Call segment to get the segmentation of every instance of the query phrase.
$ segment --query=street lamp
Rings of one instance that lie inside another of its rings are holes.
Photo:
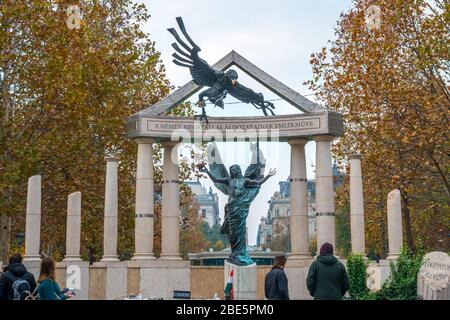
[[[23,232],[20,232],[16,234],[16,239],[18,247],[18,251],[21,252],[21,248],[24,241],[25,235]]]

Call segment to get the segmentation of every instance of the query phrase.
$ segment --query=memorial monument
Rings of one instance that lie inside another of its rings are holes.
[[[217,273],[192,267],[189,261],[182,259],[180,253],[180,182],[177,150],[181,143],[208,143],[211,156],[201,169],[209,172],[217,188],[229,196],[222,231],[229,235],[232,247],[231,254],[223,269],[223,279],[214,279],[225,284],[233,270],[234,299],[256,299],[261,289],[261,281],[257,283],[259,269],[247,253],[245,226],[250,204],[255,200],[261,185],[276,171],[270,170],[264,178],[265,160],[259,152],[243,173],[238,166],[232,166],[229,171],[218,158],[214,142],[259,141],[274,143],[288,143],[290,147],[290,221],[291,249],[285,271],[289,279],[290,296],[294,299],[310,299],[305,283],[308,268],[313,259],[308,251],[308,222],[306,162],[305,148],[309,141],[316,141],[316,194],[317,240],[318,248],[326,241],[335,245],[334,195],[331,150],[332,141],[343,134],[343,118],[341,114],[311,101],[271,76],[233,50],[211,67],[197,56],[200,49],[188,36],[180,17],[178,24],[190,47],[174,31],[170,31],[184,50],[185,56],[174,46],[176,63],[188,67],[193,76],[192,80],[156,103],[130,116],[126,126],[127,137],[137,142],[135,217],[135,251],[130,261],[117,261],[118,219],[118,159],[111,157],[106,158],[104,230],[104,252],[102,261],[89,265],[84,261],[78,261],[80,234],[79,229],[81,194],[75,193],[69,197],[67,233],[70,244],[67,248],[66,260],[57,266],[67,281],[73,276],[72,263],[83,276],[81,284],[86,291],[79,295],[91,299],[114,299],[130,292],[139,292],[146,297],[173,298],[174,291],[199,291],[198,280],[205,279],[211,280]],[[30,178],[27,208],[25,261],[30,268],[34,262],[39,263],[40,187],[40,176]],[[154,253],[154,160],[153,146],[159,142],[163,149],[163,161],[161,205],[161,255],[157,258]],[[206,99],[220,108],[228,93],[244,103],[250,103],[263,111],[261,116],[206,117]],[[237,72],[228,69],[235,66],[298,110],[296,114],[274,115],[274,105],[264,100],[263,96],[237,82]],[[351,163],[354,168],[352,194],[356,197],[352,211],[354,216],[352,228],[360,229],[352,233],[359,252],[364,252],[364,231],[363,209],[361,201],[359,156]],[[204,87],[210,87],[200,93],[198,105],[203,109],[201,119],[169,115],[171,111]],[[394,244],[391,253],[397,253]]]
[[[332,141],[343,134],[343,116],[338,113],[309,100],[271,76],[233,50],[212,66],[198,56],[200,48],[189,36],[181,18],[176,18],[184,39],[172,28],[168,29],[178,42],[173,44],[175,63],[190,70],[193,79],[156,103],[129,117],[126,130],[127,136],[138,143],[136,182],[136,202],[135,229],[136,249],[133,261],[140,270],[141,288],[149,287],[145,294],[154,292],[155,284],[149,284],[146,279],[150,276],[157,282],[162,278],[156,275],[154,266],[159,264],[167,270],[166,277],[180,277],[179,290],[183,277],[190,277],[179,259],[179,206],[177,202],[179,191],[178,163],[174,156],[180,143],[198,143],[248,141],[266,141],[272,143],[289,143],[291,150],[290,182],[292,191],[290,224],[291,246],[286,272],[291,279],[290,288],[293,297],[309,298],[302,279],[306,278],[307,269],[311,261],[311,256],[308,250],[308,220],[305,147],[308,141],[316,140],[316,187],[317,241],[319,246],[325,242],[335,244],[335,222],[331,148]],[[256,267],[245,253],[245,221],[250,203],[255,199],[263,179],[263,163],[253,163],[243,174],[237,166],[226,170],[225,166],[208,163],[210,172],[217,182],[216,187],[227,195],[236,192],[243,194],[237,197],[230,197],[226,212],[228,212],[222,231],[230,235],[234,250],[224,268],[224,284],[228,279],[231,268],[234,273],[234,290],[236,299],[256,299]],[[154,262],[153,245],[153,197],[147,196],[153,192],[152,144],[160,142],[164,149],[162,207],[162,246],[161,263]],[[215,106],[224,107],[223,101],[229,95],[262,110],[263,116],[206,117],[205,109],[207,99]],[[239,83],[236,70],[229,70],[233,65],[297,109],[299,113],[287,115],[275,115],[273,111],[275,106],[264,99],[263,95]],[[194,118],[168,115],[171,111],[204,87],[209,87],[199,94],[197,105],[202,108],[202,113]],[[233,178],[240,186],[231,186]],[[161,283],[169,290],[171,286]]]
[[[220,155],[215,143],[212,143],[212,148],[209,149],[208,155],[214,155],[209,157],[209,171],[204,164],[199,165],[201,171],[206,172],[213,182],[216,187],[225,194],[229,196],[228,202],[225,206],[225,213],[223,225],[221,227],[221,233],[227,235],[230,241],[231,251],[228,262],[238,266],[246,266],[255,263],[248,254],[247,250],[246,227],[246,220],[249,213],[249,209],[250,205],[257,195],[260,189],[261,185],[277,172],[275,169],[271,169],[266,177],[263,176],[265,164],[262,163],[259,156],[259,147],[257,150],[257,162],[250,164],[243,176],[240,166],[235,164],[231,166],[228,173],[224,164],[222,163]]]

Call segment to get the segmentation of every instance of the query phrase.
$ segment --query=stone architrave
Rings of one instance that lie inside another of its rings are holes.
[[[388,231],[388,236],[389,252],[388,259],[396,259],[400,254],[403,243],[402,215],[401,212],[401,195],[399,189],[394,189],[388,194],[387,205]]]
[[[450,256],[444,252],[431,252],[424,256],[422,265],[417,276],[417,294],[424,300],[450,300]]]
[[[225,287],[229,277],[231,270],[233,270],[233,282],[234,300],[256,300],[256,294],[257,286],[256,282],[257,278],[257,268],[256,263],[246,266],[239,266],[229,263],[225,260],[224,267],[224,287]]]
[[[41,216],[41,175],[36,175],[29,178],[28,183],[27,197],[26,216],[25,245],[25,252],[24,261],[29,262],[36,261],[40,261],[40,238]]]

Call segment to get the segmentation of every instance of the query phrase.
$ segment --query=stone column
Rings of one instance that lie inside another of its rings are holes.
[[[163,143],[164,149],[163,169],[162,190],[162,215],[161,228],[162,248],[161,259],[174,260],[181,260],[179,252],[179,219],[180,215],[179,200],[179,175],[178,164],[173,161],[176,160],[177,154],[177,141],[168,141]],[[176,158],[172,159],[172,154]]]
[[[290,180],[290,226],[291,248],[291,254],[288,260],[311,257],[308,251],[308,209],[307,186],[305,147],[308,139],[295,139],[287,141],[291,147]]]
[[[26,217],[25,248],[25,252],[24,261],[40,261],[40,237],[41,215],[41,175],[36,175],[29,178],[28,183],[27,198]]]
[[[313,137],[316,142],[316,204],[317,232],[317,250],[319,251],[321,246],[326,242],[331,243],[335,247],[335,219],[334,196],[334,187],[332,169],[332,161],[330,144],[334,138],[332,135],[318,135]]]
[[[65,287],[76,290],[76,295],[72,298],[75,300],[87,300],[89,296],[89,261],[82,261],[80,254],[81,224],[81,192],[75,192],[68,195],[67,212],[66,241],[66,255],[62,262],[57,263],[57,270],[66,270],[64,275],[60,273],[60,283],[65,283]]]
[[[397,258],[400,254],[403,243],[402,215],[401,210],[401,197],[399,189],[394,189],[388,194],[387,205],[388,230],[388,234],[389,252],[388,259],[393,259]]]
[[[81,261],[80,253],[81,223],[81,192],[73,192],[68,197],[67,215],[66,238],[66,253],[65,257],[63,261]]]
[[[104,254],[101,261],[119,261],[117,257],[117,244],[118,222],[118,159],[114,157],[110,156],[105,158],[107,163],[105,185],[105,196],[104,219]]]
[[[350,169],[350,212],[351,234],[352,253],[361,254],[365,255],[365,236],[364,213],[364,208],[363,189],[361,167],[361,155],[357,154],[354,154],[349,157]]]
[[[155,139],[151,138],[139,138],[135,140],[138,144],[138,155],[136,177],[136,197],[135,220],[135,252],[132,260],[148,260],[155,259],[153,251],[154,221],[154,192],[153,169],[153,152],[152,145]]]

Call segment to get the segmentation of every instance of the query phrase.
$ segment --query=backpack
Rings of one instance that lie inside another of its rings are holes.
[[[25,280],[21,278],[17,278],[12,284],[13,296],[13,300],[25,300],[25,299],[30,293],[30,284]]]

